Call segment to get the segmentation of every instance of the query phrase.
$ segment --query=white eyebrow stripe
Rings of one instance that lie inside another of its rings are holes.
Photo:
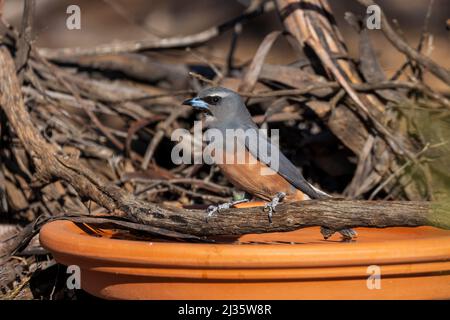
[[[223,98],[229,95],[231,93],[225,92],[216,92],[209,95],[212,96],[218,96],[222,98]]]

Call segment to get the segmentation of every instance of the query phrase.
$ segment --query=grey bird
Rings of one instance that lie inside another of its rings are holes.
[[[188,105],[207,114],[205,123],[208,128],[218,130],[225,138],[223,154],[229,156],[232,152],[231,159],[245,159],[244,163],[236,161],[221,161],[217,164],[224,175],[235,187],[258,198],[268,201],[264,208],[269,211],[269,222],[278,203],[282,201],[298,201],[312,199],[326,199],[332,197],[310,184],[299,171],[269,139],[265,134],[261,133],[251,116],[241,96],[237,93],[229,89],[221,87],[210,87],[199,92],[197,97],[184,101],[183,105]],[[237,136],[237,142],[229,139],[227,135],[229,129],[241,132],[255,132],[254,136]],[[233,202],[207,208],[210,215],[225,208],[229,208],[239,202]],[[345,240],[351,240],[356,234],[352,229],[335,230],[342,234]],[[335,231],[322,227],[321,232],[325,238],[330,237]],[[227,144],[231,142],[239,146],[228,148]],[[273,165],[274,156],[276,156],[277,167]],[[252,143],[251,137],[256,138],[256,143]],[[271,150],[270,154],[261,150]]]

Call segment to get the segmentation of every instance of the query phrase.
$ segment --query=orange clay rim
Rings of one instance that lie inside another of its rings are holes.
[[[57,256],[62,255],[69,256],[75,259],[116,263],[125,263],[141,267],[194,268],[282,268],[371,265],[372,264],[391,264],[427,262],[443,262],[450,261],[450,232],[429,227],[414,228],[416,235],[423,231],[423,235],[417,238],[413,236],[409,238],[385,241],[341,243],[331,242],[310,243],[290,245],[270,244],[255,245],[249,244],[224,244],[170,243],[143,241],[122,240],[96,237],[84,233],[80,228],[70,221],[55,221],[45,225],[41,230],[40,239],[42,245]],[[397,232],[400,228],[392,228],[383,230],[387,232]],[[360,233],[369,231],[362,229]]]

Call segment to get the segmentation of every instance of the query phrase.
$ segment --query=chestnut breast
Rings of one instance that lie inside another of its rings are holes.
[[[246,148],[245,151],[245,155],[242,159],[246,160],[241,163],[236,163],[237,157],[235,153],[233,159],[233,155],[225,154],[226,158],[234,160],[232,163],[228,163],[218,164],[219,168],[228,180],[236,187],[241,190],[249,193],[256,197],[269,201],[279,192],[283,192],[287,195],[284,201],[297,201],[309,199],[309,197],[299,190],[297,189],[275,171],[255,158]]]

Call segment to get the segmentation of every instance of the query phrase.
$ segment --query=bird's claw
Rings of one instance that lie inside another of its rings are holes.
[[[336,232],[340,233],[342,236],[342,241],[347,242],[352,241],[354,237],[358,236],[357,235],[357,232],[352,229],[348,228],[349,229],[333,230],[325,227],[321,227],[320,231],[324,238],[324,239],[328,239],[330,237]]]
[[[208,217],[210,217],[215,213],[225,209],[229,209],[231,207],[232,203],[224,203],[216,206],[214,205],[210,205],[207,209]]]
[[[272,223],[272,220],[273,212],[277,211],[276,210],[276,206],[285,198],[286,194],[283,192],[278,192],[275,197],[273,197],[271,201],[265,204],[264,208],[265,209],[263,210],[268,212],[268,218],[270,223]]]
[[[221,210],[228,209],[237,204],[245,202],[248,202],[248,199],[241,199],[243,200],[239,200],[231,202],[224,203],[217,205],[210,205],[207,209],[206,211],[208,215],[207,214],[207,218],[211,217],[213,215],[217,212],[220,212]]]

